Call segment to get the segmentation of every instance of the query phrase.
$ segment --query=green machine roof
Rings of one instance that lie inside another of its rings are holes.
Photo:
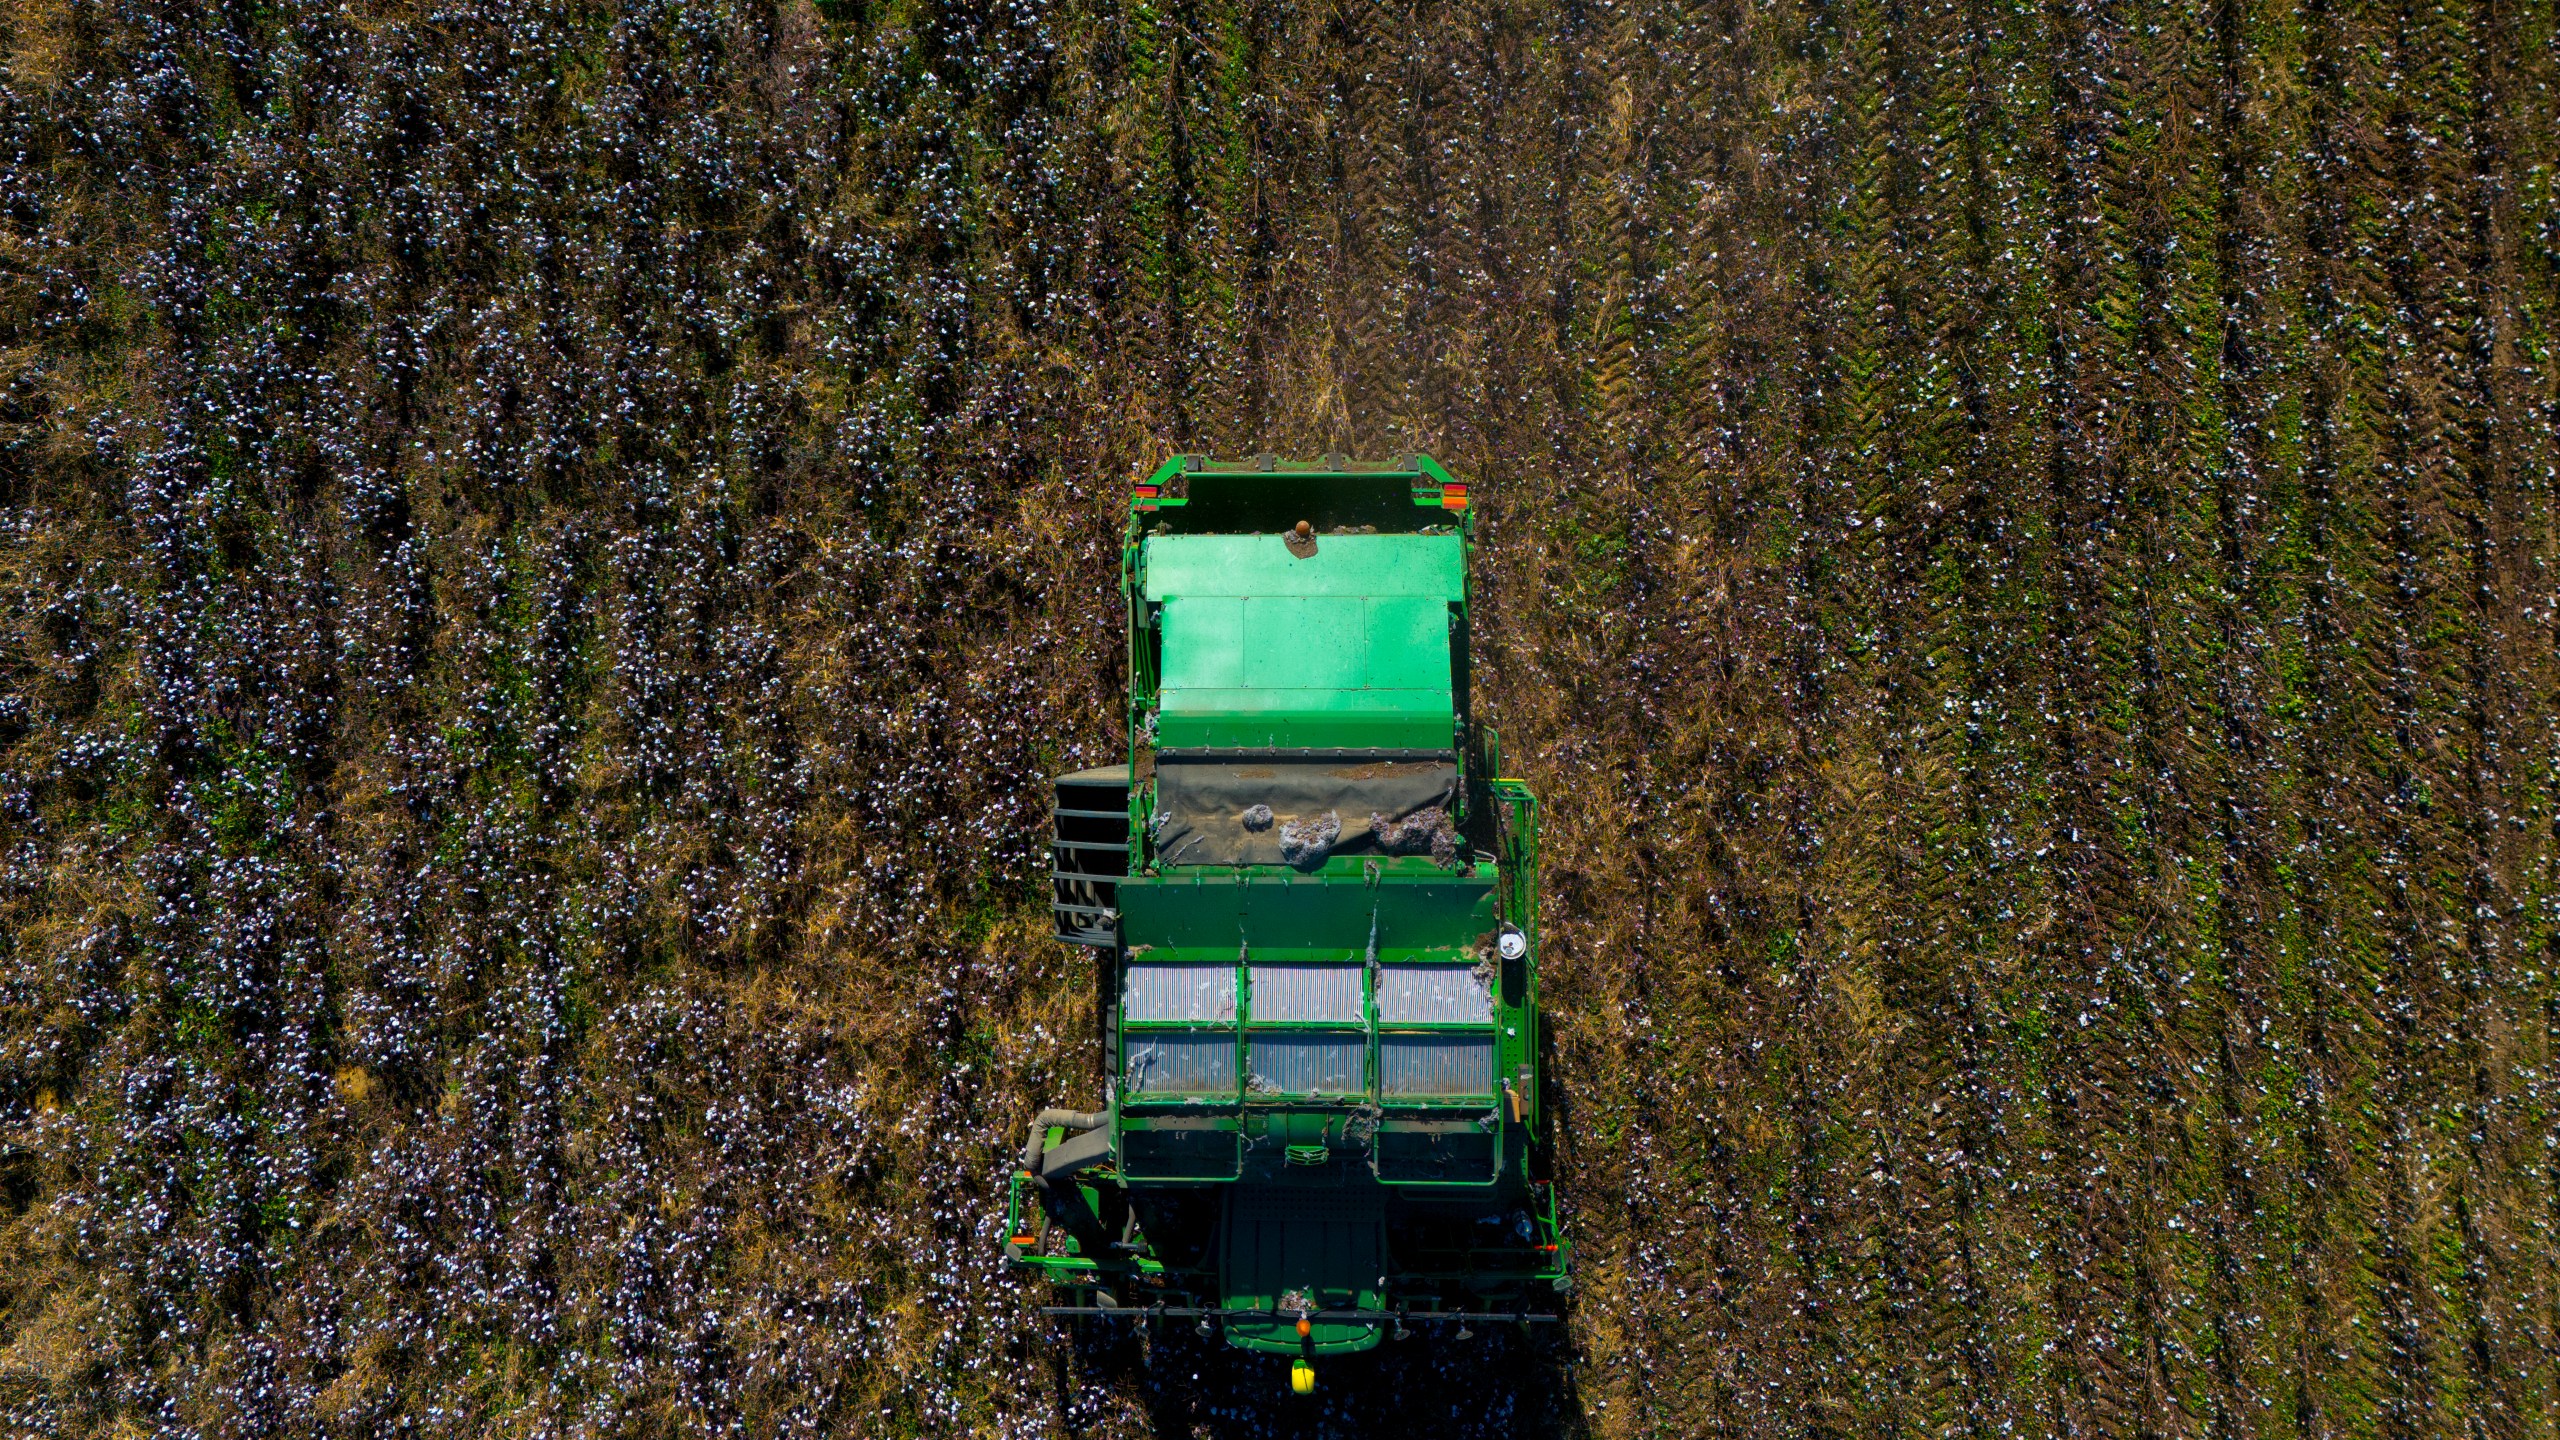
[[[1300,559],[1277,534],[1158,535],[1145,542],[1143,596],[1162,603],[1162,675],[1157,744],[1164,747],[1449,749],[1454,721],[1449,606],[1464,600],[1464,554],[1458,534],[1324,534],[1312,555]]]

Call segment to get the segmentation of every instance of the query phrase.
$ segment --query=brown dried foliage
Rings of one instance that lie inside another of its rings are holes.
[[[1419,1342],[1329,1369],[1317,1424],[1408,1433],[2548,1438],[2560,1413],[2554,845],[2554,18],[2549,5],[2247,0],[1769,4],[515,6],[18,5],[7,12],[0,392],[0,1395],[14,1430],[55,1434],[1240,1433],[1305,1426],[1269,1368],[1192,1342],[1054,1338],[993,1259],[1003,1155],[1031,1106],[1095,1098],[1089,968],[1041,936],[1042,776],[1117,753],[1116,541],[1124,483],[1170,451],[1432,453],[1480,486],[1479,706],[1550,804],[1548,992],[1560,1173],[1584,1281],[1561,1339]]]

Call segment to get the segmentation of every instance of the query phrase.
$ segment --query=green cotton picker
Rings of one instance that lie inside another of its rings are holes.
[[[1042,1109],[1033,1120],[1009,1191],[1005,1252],[1057,1288],[1047,1314],[1190,1326],[1247,1350],[1291,1358],[1291,1387],[1312,1390],[1315,1360],[1415,1334],[1463,1337],[1478,1323],[1547,1323],[1571,1281],[1544,1158],[1538,999],[1538,807],[1525,784],[1502,776],[1497,735],[1469,715],[1468,489],[1427,456],[1383,465],[1178,456],[1134,488],[1123,557],[1130,684],[1130,762],[1055,779],[1053,898],[1059,939],[1093,949],[1100,988],[1104,1076],[1095,1110]]]

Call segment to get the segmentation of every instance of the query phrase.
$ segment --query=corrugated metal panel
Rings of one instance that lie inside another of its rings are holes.
[[[1390,1035],[1381,1037],[1381,1094],[1390,1097],[1436,1097],[1489,1095],[1493,1089],[1492,1069],[1493,1047],[1490,1032],[1429,1035]]]
[[[1163,1034],[1131,1033],[1127,1043],[1126,1087],[1133,1095],[1232,1095],[1236,1089],[1235,1038],[1231,1031],[1194,1034]]]
[[[1135,1021],[1231,1022],[1237,1016],[1233,966],[1229,965],[1165,965],[1132,963],[1126,968],[1124,988],[1124,1019]]]
[[[1303,966],[1255,966],[1250,967],[1251,1014],[1255,1020],[1331,1024],[1357,1024],[1363,1022],[1361,965]]]
[[[1365,1038],[1357,1034],[1344,1035],[1319,1032],[1255,1032],[1248,1036],[1251,1088],[1258,1093],[1309,1094],[1365,1094]]]
[[[1469,967],[1445,965],[1390,965],[1382,967],[1377,994],[1380,1021],[1387,1024],[1432,1023],[1489,1023],[1492,1017],[1489,983]]]

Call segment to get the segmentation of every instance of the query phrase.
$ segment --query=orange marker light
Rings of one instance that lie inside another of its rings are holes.
[[[1297,1332],[1302,1338],[1310,1336],[1312,1327],[1309,1319],[1302,1317],[1297,1320],[1296,1325]]]
[[[1465,510],[1469,505],[1467,485],[1457,483],[1443,484],[1441,491],[1441,507],[1450,510]]]

